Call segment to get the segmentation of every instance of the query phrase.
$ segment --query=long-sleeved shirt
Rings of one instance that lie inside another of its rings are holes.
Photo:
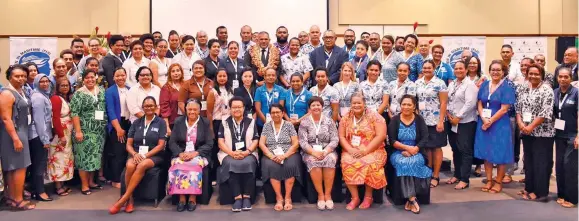
[[[50,100],[45,96],[41,93],[37,92],[33,92],[31,96],[32,108],[33,125],[30,126],[29,129],[30,138],[34,138],[39,137],[43,145],[50,144],[53,136],[52,131],[52,106]]]
[[[137,113],[142,112],[142,103],[144,99],[148,96],[153,96],[158,102],[160,95],[160,89],[158,86],[151,84],[151,88],[147,91],[139,84],[134,86],[128,91],[127,98],[127,106],[130,113],[130,118],[128,119],[132,122],[139,118],[135,116]]]
[[[450,83],[448,91],[449,91],[448,108],[449,113],[456,117],[460,118],[459,123],[466,123],[470,122],[477,121],[477,114],[476,110],[477,104],[478,87],[470,80],[465,78],[461,81],[457,80],[454,80]]]

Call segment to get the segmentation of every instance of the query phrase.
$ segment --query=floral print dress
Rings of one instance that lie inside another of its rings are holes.
[[[63,146],[59,144],[60,140],[59,131],[56,132],[49,149],[47,172],[47,180],[54,182],[67,181],[73,178],[74,168],[73,169],[74,160],[72,142],[72,133],[73,127],[70,115],[71,110],[68,103],[61,96],[54,95],[51,101],[55,98],[61,101],[60,116],[53,116],[60,118],[60,121],[62,133],[66,140],[66,144]],[[53,107],[56,102],[53,102]]]
[[[169,170],[168,180],[167,187],[167,191],[168,195],[172,195],[179,194],[177,195],[186,194],[198,195],[202,194],[202,170],[208,163],[207,159],[200,156],[198,156],[188,161],[184,161],[177,157],[171,160],[171,166]],[[187,141],[191,142],[195,145],[197,137],[197,126],[195,125],[187,134]]]

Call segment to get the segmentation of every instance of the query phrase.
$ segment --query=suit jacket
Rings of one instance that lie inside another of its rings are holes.
[[[265,67],[273,65],[275,65],[276,73],[278,77],[280,72],[281,62],[279,54],[279,50],[274,46],[271,44],[267,47],[269,47],[268,53],[266,56],[267,63],[263,64]],[[252,53],[254,48],[260,50],[259,57],[257,58],[260,62],[261,61],[261,49],[258,45],[254,45],[256,46],[251,47],[251,50],[249,50],[245,53],[244,58],[244,62],[247,66],[251,68],[253,73],[254,73],[254,78],[258,81],[263,81],[264,77],[259,75],[258,72],[258,66],[252,62]],[[269,64],[270,57],[274,53],[278,54],[277,55],[277,59],[275,59],[276,64]]]
[[[241,82],[242,78],[243,71],[246,67],[246,64],[244,60],[239,58],[235,58],[237,63],[237,72],[230,57],[228,56],[227,58],[220,60],[219,64],[219,68],[223,68],[226,69],[228,76],[228,81],[231,85],[233,81],[233,80],[237,79],[239,83],[239,87],[243,85],[242,80]]]
[[[553,81],[553,89],[559,88],[558,80],[559,70],[560,68],[565,67],[571,69],[571,77],[572,81],[576,81],[579,79],[578,72],[578,68],[577,64],[573,65],[559,64],[561,65],[557,66],[554,72]]]
[[[213,130],[211,130],[209,125],[210,123],[208,119],[199,115],[200,119],[197,126],[197,139],[195,145],[195,149],[201,157],[205,158],[211,163],[211,156],[214,140]],[[186,121],[186,116],[179,116],[175,121],[171,136],[169,140],[169,146],[168,146],[172,153],[172,158],[178,157],[179,154],[185,151],[186,145],[186,136],[187,132]]]
[[[109,86],[114,85],[115,85],[114,78],[114,73],[116,69],[117,68],[122,67],[123,64],[124,63],[115,56],[110,54],[107,54],[101,61],[99,70],[101,73],[101,75],[105,76],[105,78]]]
[[[419,152],[425,156],[425,152],[424,147],[428,141],[428,129],[426,125],[425,121],[423,117],[415,113],[416,135],[416,146],[419,147]],[[398,137],[400,122],[400,115],[398,114],[392,118],[387,130],[389,142],[394,150],[393,144],[398,141]]]
[[[118,120],[120,124],[121,118],[121,113],[120,98],[118,89],[117,85],[113,83],[105,92],[105,100],[106,110],[108,118],[107,126],[108,132],[112,131],[113,127],[111,122],[114,120]],[[126,86],[127,90],[130,89],[128,86]]]
[[[325,67],[328,69],[328,76],[330,79],[332,85],[335,83],[339,82],[341,67],[343,63],[348,61],[348,57],[349,57],[348,53],[338,46],[333,46],[332,53],[328,60],[328,65],[326,66],[326,58],[325,47],[319,47],[315,49],[310,54],[310,61],[314,69],[321,67]],[[315,73],[314,73],[310,79],[315,79]],[[315,80],[312,80],[312,85],[316,85]]]

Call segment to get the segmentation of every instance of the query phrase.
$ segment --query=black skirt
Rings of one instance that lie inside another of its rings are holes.
[[[436,130],[436,126],[427,126],[428,130],[428,141],[425,146],[425,148],[430,149],[443,147],[447,145],[447,135],[445,130],[444,129],[441,133]]]

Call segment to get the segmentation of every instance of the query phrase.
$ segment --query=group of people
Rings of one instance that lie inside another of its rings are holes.
[[[564,208],[577,205],[577,127],[578,123],[577,48],[568,48],[563,62],[552,75],[544,70],[545,55],[523,59],[519,64],[510,61],[514,50],[507,44],[501,48],[502,60],[493,60],[484,74],[480,59],[467,51],[452,65],[442,61],[443,47],[419,39],[413,34],[397,38],[364,32],[358,42],[352,29],[344,33],[345,47],[336,46],[336,34],[330,30],[324,32],[320,42],[320,29],[314,25],[308,34],[289,39],[288,29],[282,26],[276,30],[277,41],[271,45],[268,32],[253,33],[250,26],[241,27],[241,42],[228,41],[227,27],[216,28],[217,39],[207,39],[207,33],[200,31],[195,37],[171,31],[166,41],[160,33],[145,34],[133,42],[130,36],[112,35],[108,40],[110,50],[103,55],[97,39],[88,40],[90,54],[84,55],[84,41],[76,38],[52,63],[54,73],[39,73],[35,63],[11,66],[5,71],[9,83],[0,94],[0,157],[6,189],[3,203],[14,209],[27,210],[36,208],[28,197],[41,201],[53,201],[43,188],[46,181],[54,182],[58,196],[66,196],[72,191],[66,184],[78,169],[82,194],[89,195],[105,181],[118,188],[123,181],[127,189],[108,211],[112,214],[134,211],[133,193],[149,168],[169,164],[167,194],[178,196],[177,211],[194,211],[203,185],[212,185],[203,179],[203,173],[210,173],[210,181],[227,185],[233,193],[232,212],[252,210],[252,193],[257,178],[274,187],[276,211],[293,210],[291,191],[310,177],[317,193],[317,209],[332,210],[335,206],[331,195],[337,167],[341,168],[343,179],[351,196],[347,209],[368,209],[373,202],[372,191],[387,187],[385,165],[389,157],[406,202],[404,209],[420,214],[420,206],[416,197],[439,185],[443,146],[450,144],[453,152],[454,175],[445,183],[454,185],[456,190],[468,189],[472,165],[484,166],[488,183],[480,190],[499,194],[519,161],[520,140],[524,141],[525,189],[520,192],[524,200],[547,201],[555,143],[558,201]],[[364,196],[358,195],[360,186],[364,188]],[[498,170],[493,178],[493,166]]]

